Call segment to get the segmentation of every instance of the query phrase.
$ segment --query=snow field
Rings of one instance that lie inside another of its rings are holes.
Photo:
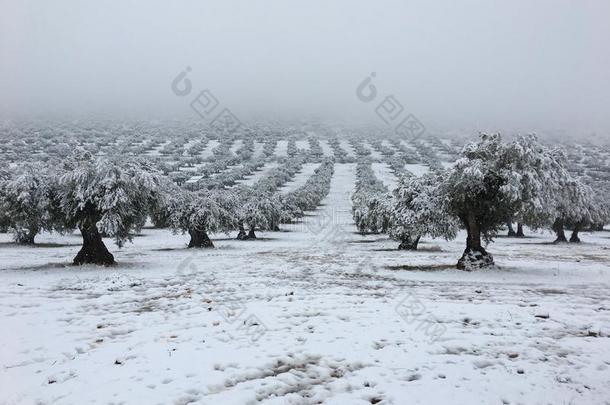
[[[312,176],[314,172],[320,165],[320,163],[306,163],[302,165],[301,170],[294,176],[292,180],[288,182],[281,188],[280,192],[283,194],[287,194],[297,189],[305,184],[308,179]]]
[[[373,162],[371,165],[376,177],[383,182],[388,189],[391,192],[396,188],[398,183],[398,179],[391,169],[388,164],[384,163]]]
[[[254,172],[250,175],[243,179],[236,182],[238,184],[249,186],[253,185],[259,180],[265,177],[270,171],[279,165],[275,162],[271,162],[265,164],[261,169]]]
[[[327,140],[323,139],[319,139],[319,142],[323,152],[324,156],[330,157],[334,156],[334,152]]]
[[[288,156],[287,153],[288,140],[279,140],[276,145],[275,152],[274,150],[274,155],[278,157],[283,157]]]
[[[405,169],[414,175],[414,176],[419,177],[429,172],[429,170],[430,170],[428,166],[423,164],[405,164]]]

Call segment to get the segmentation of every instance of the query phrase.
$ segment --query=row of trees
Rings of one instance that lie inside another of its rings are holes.
[[[480,140],[464,147],[459,160],[448,170],[436,170],[421,177],[403,176],[393,194],[372,189],[356,190],[354,216],[361,232],[376,231],[386,232],[401,241],[401,248],[416,249],[418,240],[424,236],[454,239],[459,228],[465,229],[467,233],[466,248],[457,265],[461,270],[493,265],[493,257],[483,247],[482,241],[489,242],[506,225],[506,218],[511,218],[533,229],[553,229],[557,236],[556,242],[566,242],[564,228],[573,229],[571,242],[579,242],[578,231],[610,222],[610,211],[607,201],[603,201],[588,185],[568,172],[565,154],[559,149],[550,149],[539,143],[535,136],[523,136],[512,142],[504,143],[499,135],[481,135]],[[372,182],[364,179],[360,183]]]
[[[18,243],[32,244],[39,231],[71,232],[79,228],[84,243],[74,260],[75,264],[92,263],[109,265],[114,263],[114,258],[103,243],[102,236],[113,237],[117,245],[121,246],[143,227],[149,216],[155,225],[190,234],[189,247],[214,247],[208,233],[238,231],[238,239],[256,238],[255,230],[277,230],[280,223],[302,215],[304,210],[314,208],[328,192],[334,162],[325,161],[303,187],[285,195],[275,192],[302,166],[302,160],[296,159],[295,163],[286,162],[252,187],[240,186],[230,189],[218,188],[194,190],[187,190],[176,185],[147,160],[93,157],[88,151],[78,150],[58,165],[27,164],[13,170],[0,172],[0,223],[13,232]]]

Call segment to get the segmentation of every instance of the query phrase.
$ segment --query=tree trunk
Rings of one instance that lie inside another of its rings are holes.
[[[572,231],[571,238],[570,236],[569,242],[574,243],[580,243],[581,241],[578,235],[582,225],[579,223],[575,225]]]
[[[39,231],[39,229],[37,228],[32,228],[25,231],[19,232],[16,233],[15,237],[16,243],[23,245],[34,245],[35,243],[35,237]]]
[[[82,247],[72,262],[76,265],[88,264],[113,265],[116,263],[112,254],[107,249],[103,242],[100,234],[94,222],[93,224],[86,224],[80,227],[80,229],[83,239],[83,243]]]
[[[468,213],[463,221],[466,227],[467,233],[466,249],[457,264],[457,269],[470,270],[487,267],[494,264],[492,255],[486,252],[486,251],[481,244],[481,237],[480,226],[476,218],[473,213]]]
[[[417,236],[414,240],[409,237],[402,239],[400,244],[398,247],[399,250],[417,250],[418,244],[421,236]]]
[[[249,232],[247,236],[248,239],[256,239],[257,237],[255,233],[255,229],[253,225],[249,230]]]
[[[515,237],[516,235],[516,234],[513,227],[512,223],[512,219],[510,219],[507,221],[508,233],[507,237]]]
[[[564,224],[563,220],[559,219],[557,219],[553,225],[553,231],[555,231],[556,235],[556,239],[553,243],[560,243],[567,242],[567,239],[565,235],[564,228]]]
[[[190,238],[189,245],[188,243],[188,248],[213,248],[214,246],[212,242],[205,231],[199,230],[189,230]]]
[[[523,230],[523,225],[522,223],[518,223],[517,226],[517,230],[516,237],[525,237]]]
[[[237,236],[236,239],[240,240],[244,240],[248,238],[248,237],[245,231],[243,221],[241,221],[238,223],[239,229],[239,231]]]

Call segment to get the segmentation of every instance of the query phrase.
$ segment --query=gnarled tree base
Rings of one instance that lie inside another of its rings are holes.
[[[73,261],[74,265],[91,264],[95,264],[108,266],[116,264],[114,257],[107,249],[102,240],[101,236],[94,225],[91,227],[80,230],[83,238],[83,245]]]
[[[189,231],[190,237],[191,237],[187,248],[214,248],[213,242],[211,240],[208,236],[206,232],[198,231]]]
[[[412,240],[409,238],[401,241],[401,242],[398,247],[399,250],[417,250],[418,245],[420,238],[420,237],[415,238],[417,239]]]
[[[462,256],[459,260],[457,264],[457,268],[463,270],[471,271],[472,270],[488,267],[494,265],[493,256],[486,252],[484,248],[481,247],[477,249],[471,248],[466,248]]]
[[[520,223],[518,223],[518,226],[517,231],[515,236],[519,238],[521,238],[525,237],[523,230],[523,225]]]
[[[569,242],[574,243],[580,243],[581,241],[578,235],[578,232],[574,231],[571,235]]]

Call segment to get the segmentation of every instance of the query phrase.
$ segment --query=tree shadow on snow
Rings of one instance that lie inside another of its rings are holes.
[[[443,252],[442,248],[438,245],[431,245],[427,246],[418,246],[418,250],[407,250],[395,248],[383,248],[373,249],[373,251],[388,252],[393,252],[413,254],[417,254],[418,252],[422,253],[439,252]]]
[[[0,242],[0,248],[16,248],[14,247],[23,248],[49,248],[72,247],[79,246],[83,245],[79,243],[50,243],[52,242],[46,243],[36,243],[31,245],[23,244],[19,244],[15,242]]]
[[[387,266],[388,269],[393,270],[418,271],[425,271],[423,272],[432,271],[455,270],[456,268],[455,264],[448,264],[444,265],[407,265]]]

